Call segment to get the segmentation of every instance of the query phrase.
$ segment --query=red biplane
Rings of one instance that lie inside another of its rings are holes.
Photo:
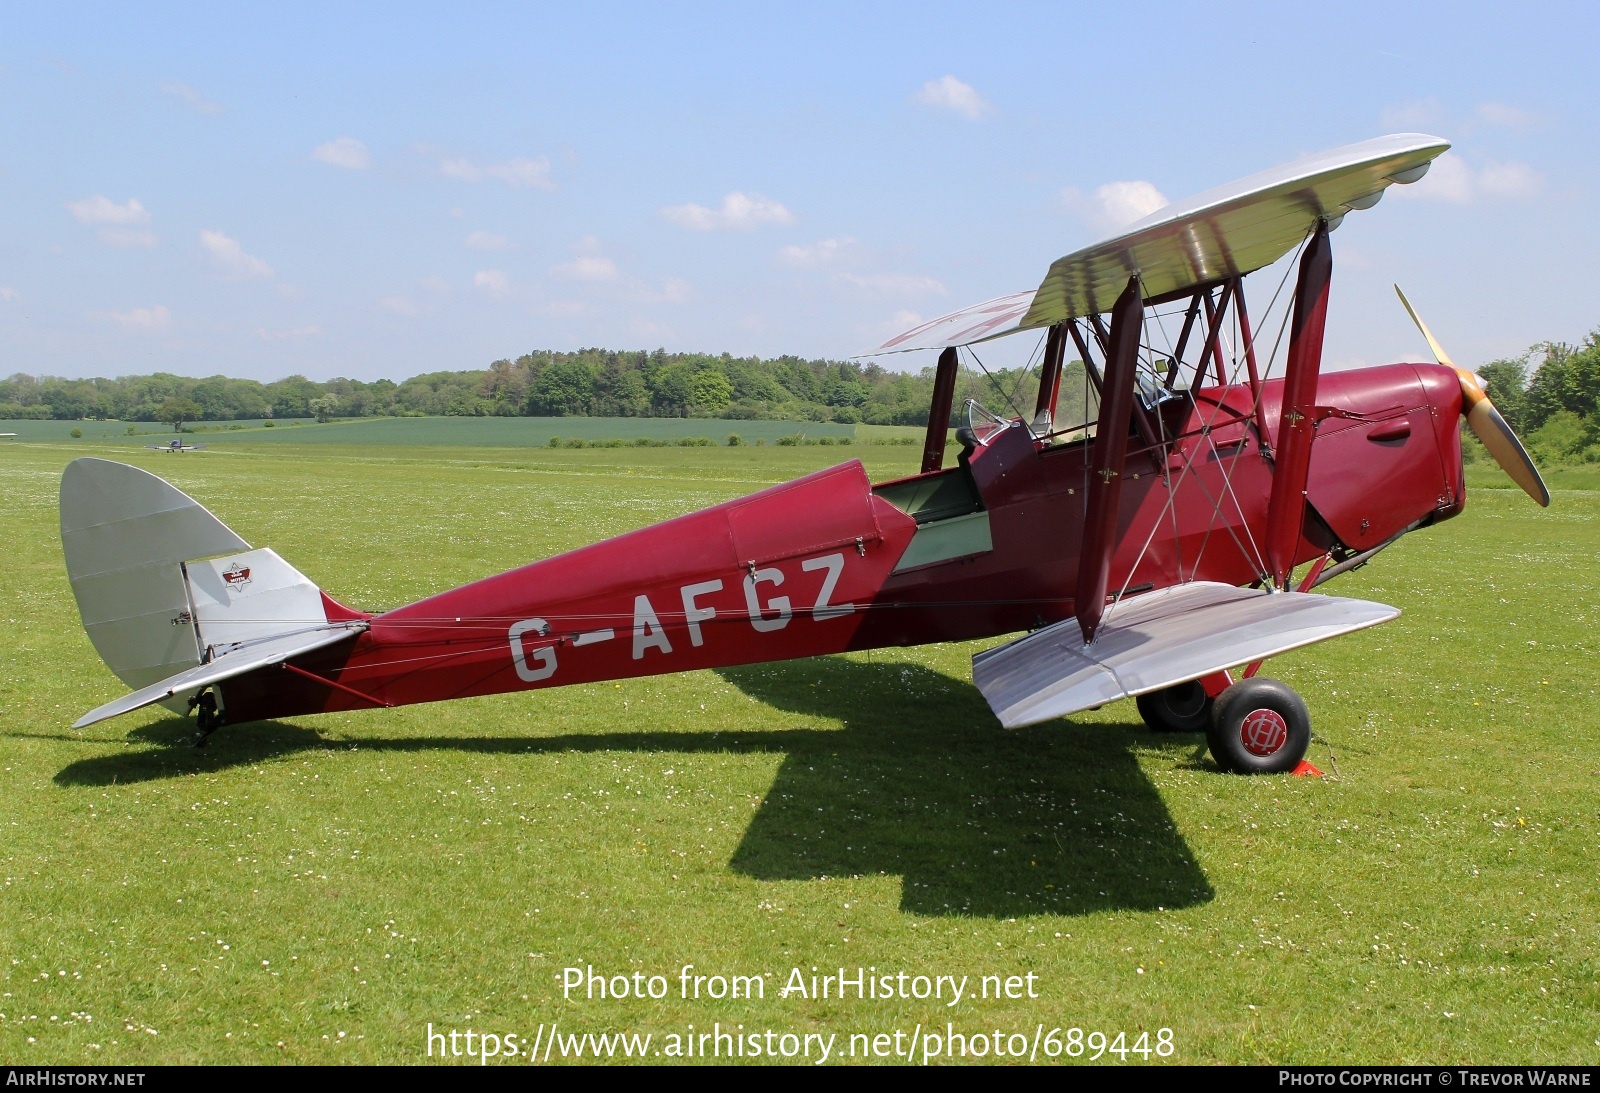
[[[201,739],[225,722],[371,708],[856,650],[1032,632],[974,657],[974,680],[1004,726],[1029,725],[1131,696],[1152,729],[1207,732],[1212,753],[1224,770],[1268,773],[1296,768],[1311,739],[1306,705],[1287,685],[1254,675],[1264,658],[1395,618],[1393,607],[1311,591],[1411,532],[1461,512],[1465,499],[1459,422],[1464,418],[1507,472],[1542,505],[1549,497],[1532,463],[1471,372],[1454,367],[1428,334],[1438,360],[1321,374],[1320,359],[1331,272],[1330,234],[1349,212],[1374,206],[1389,185],[1416,182],[1449,144],[1434,137],[1400,134],[1342,148],[1170,205],[1113,237],[1055,261],[1039,288],[965,309],[895,338],[878,352],[940,351],[920,474],[873,486],[858,460],[374,616],[341,605],[269,549],[253,549],[195,501],[144,470],[86,458],[68,466],[61,487],[62,536],[72,587],[93,645],[132,692],[83,716],[78,727],[154,703],[196,711]],[[969,401],[954,466],[944,466],[960,348],[1021,331],[1041,332],[1040,380],[1034,414],[1001,419]],[[1246,308],[1243,279],[1300,248],[1297,276],[1269,350]],[[1063,399],[1063,364],[1070,344],[1079,360],[1064,370],[1086,389]],[[1286,336],[1281,377],[1270,376]]]

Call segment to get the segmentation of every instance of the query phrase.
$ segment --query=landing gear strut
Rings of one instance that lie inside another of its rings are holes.
[[[1292,772],[1305,756],[1311,737],[1311,722],[1305,703],[1295,691],[1280,681],[1259,677],[1242,679],[1228,687],[1215,700],[1207,733],[1209,748],[1215,760],[1226,771],[1244,774]]]
[[[196,748],[204,747],[210,735],[220,728],[225,718],[219,709],[215,693],[207,688],[189,700],[189,708],[195,712],[197,732],[192,744]]]

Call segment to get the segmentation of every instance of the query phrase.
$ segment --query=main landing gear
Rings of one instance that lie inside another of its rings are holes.
[[[215,692],[208,688],[189,699],[189,709],[195,713],[197,732],[191,746],[198,748],[203,748],[211,734],[221,727],[225,718],[219,707]]]
[[[1136,703],[1140,715],[1151,729],[1158,732],[1187,733],[1206,731],[1210,723],[1214,702],[1200,681],[1194,680],[1160,690],[1137,696]]]
[[[1279,680],[1255,677],[1235,681],[1213,699],[1198,680],[1139,696],[1136,700],[1141,715],[1152,731],[1189,732],[1205,731],[1212,756],[1224,771],[1243,774],[1286,773],[1296,769],[1308,750],[1311,737],[1311,723],[1306,704],[1294,690]]]

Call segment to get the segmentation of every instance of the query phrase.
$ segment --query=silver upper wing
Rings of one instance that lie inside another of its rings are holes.
[[[980,342],[1107,311],[1135,272],[1140,274],[1146,300],[1163,298],[1268,266],[1298,245],[1321,218],[1336,223],[1349,211],[1372,208],[1389,185],[1415,183],[1450,145],[1441,138],[1420,134],[1396,134],[1353,144],[1285,164],[1168,205],[1112,236],[1054,261],[1038,289],[1003,297],[935,319],[888,341],[872,354],[937,349]]]

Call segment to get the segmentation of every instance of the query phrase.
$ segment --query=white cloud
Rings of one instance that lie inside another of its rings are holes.
[[[510,188],[530,188],[553,191],[556,187],[550,176],[551,166],[548,157],[541,156],[535,159],[520,157],[496,164],[477,165],[464,158],[442,160],[439,168],[441,175],[469,182],[477,182],[487,179],[502,181]]]
[[[102,195],[95,195],[88,198],[67,204],[66,208],[80,224],[91,226],[102,225],[112,225],[123,226],[147,224],[151,218],[150,214],[136,198],[129,198],[125,204],[119,205]]]
[[[636,298],[642,302],[651,303],[680,304],[689,301],[693,295],[692,286],[686,279],[670,277],[664,281],[660,290],[651,289],[647,286],[640,286],[636,293]]]
[[[0,302],[13,303],[20,301],[20,295],[13,289],[7,286],[0,286]]]
[[[1122,223],[1131,223],[1145,217],[1167,205],[1170,201],[1151,183],[1144,180],[1110,182],[1098,188],[1096,194],[1108,216]]]
[[[747,194],[736,191],[725,195],[720,208],[715,210],[695,203],[664,207],[659,212],[671,222],[685,228],[702,231],[727,230],[750,230],[763,225],[786,225],[794,222],[793,214],[780,203],[758,194]]]
[[[512,249],[512,245],[509,239],[504,236],[484,231],[478,230],[470,233],[464,240],[464,245],[472,249],[491,251],[500,251]]]
[[[1475,171],[1461,156],[1448,154],[1435,160],[1427,175],[1414,184],[1391,187],[1388,192],[1400,198],[1443,201],[1456,204],[1467,204],[1482,197],[1497,198],[1528,198],[1543,190],[1545,176],[1525,163],[1488,161]]]
[[[552,275],[569,280],[596,281],[614,281],[619,278],[620,272],[614,261],[604,255],[602,244],[593,235],[585,237],[573,246],[575,257],[572,262],[551,267]]]
[[[859,248],[857,241],[848,235],[835,238],[825,239],[809,245],[791,245],[781,248],[778,253],[778,259],[781,264],[796,268],[819,268],[833,264]]]
[[[200,112],[213,116],[219,115],[224,111],[221,105],[204,97],[201,93],[186,84],[174,82],[165,82],[159,85],[159,90],[163,93],[183,100],[186,104]]]
[[[1543,188],[1544,176],[1525,164],[1516,162],[1500,163],[1488,162],[1478,172],[1479,187],[1484,193],[1492,196],[1517,198],[1533,196]]]
[[[617,279],[620,271],[612,259],[601,255],[579,255],[573,262],[553,267],[551,272],[557,276],[572,280],[609,281]]]
[[[1454,203],[1465,203],[1471,200],[1473,187],[1472,171],[1459,156],[1446,155],[1434,161],[1426,176],[1418,182],[1402,186],[1392,186],[1387,192],[1395,196],[1448,201]]]
[[[372,165],[368,148],[362,141],[349,137],[341,137],[317,146],[312,153],[314,159],[338,167],[355,170],[366,169]]]
[[[927,320],[917,311],[903,309],[895,312],[891,318],[873,326],[868,336],[886,341],[923,325]]]
[[[681,304],[692,298],[693,291],[689,281],[675,277],[666,278],[659,286],[625,272],[605,252],[601,242],[592,235],[581,239],[573,245],[574,260],[549,268],[552,276],[566,281],[581,282],[603,289],[606,295],[648,304]]]
[[[157,332],[169,329],[171,317],[167,307],[160,305],[147,308],[134,308],[127,311],[98,313],[92,317],[114,323],[128,330],[140,332]]]
[[[1109,182],[1097,188],[1090,196],[1072,188],[1064,189],[1059,197],[1067,208],[1081,216],[1097,229],[1111,231],[1125,227],[1147,216],[1168,204],[1168,199],[1150,182],[1143,180]]]
[[[550,177],[550,162],[546,156],[535,159],[517,158],[502,164],[490,165],[484,169],[487,176],[501,181],[513,188],[527,187],[548,190],[556,188]]]
[[[914,96],[915,101],[925,106],[952,111],[971,120],[976,120],[992,109],[989,103],[970,85],[951,75],[946,75],[935,80],[928,81]]]
[[[504,271],[491,269],[477,271],[474,275],[473,282],[474,286],[482,289],[492,297],[498,299],[506,297],[511,292],[511,284],[508,276]]]
[[[1531,112],[1506,104],[1492,101],[1479,104],[1476,111],[1477,118],[1490,126],[1518,129],[1530,128],[1539,122],[1537,116]]]
[[[156,235],[148,230],[117,228],[104,228],[98,233],[101,240],[114,247],[123,248],[145,248],[157,246],[158,241]]]
[[[120,205],[101,195],[66,204],[66,208],[80,224],[100,227],[99,238],[109,245],[121,248],[154,247],[158,241],[155,234],[138,226],[149,223],[151,215],[136,198],[129,198],[125,204]]]
[[[378,301],[379,308],[390,313],[403,316],[414,316],[422,314],[423,309],[415,302],[405,296],[392,296],[383,298]]]
[[[911,296],[928,295],[946,295],[949,291],[941,282],[931,277],[916,275],[884,274],[861,275],[850,273],[839,274],[839,279],[855,286],[894,294]]]
[[[243,251],[238,241],[218,231],[202,230],[200,234],[201,245],[207,251],[216,267],[228,278],[241,280],[269,278],[274,277],[274,272],[266,262]]]

